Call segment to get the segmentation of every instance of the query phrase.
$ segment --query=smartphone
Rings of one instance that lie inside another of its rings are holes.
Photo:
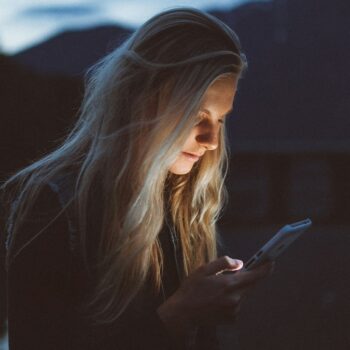
[[[263,246],[244,264],[243,269],[247,271],[252,269],[268,261],[273,261],[295,241],[299,237],[312,225],[312,221],[309,218],[307,219],[290,224],[288,224],[283,227]]]

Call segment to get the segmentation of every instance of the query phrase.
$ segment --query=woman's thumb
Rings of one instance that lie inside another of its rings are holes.
[[[237,259],[233,259],[227,256],[223,256],[209,263],[202,267],[201,272],[205,275],[212,275],[217,274],[225,270],[230,270],[232,271],[241,269],[243,267],[243,263],[242,261]]]

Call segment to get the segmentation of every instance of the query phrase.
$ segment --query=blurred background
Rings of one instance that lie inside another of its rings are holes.
[[[250,66],[242,81],[228,125],[231,150],[231,164],[227,184],[231,199],[220,222],[223,245],[221,253],[245,260],[284,224],[310,217],[315,225],[278,260],[274,274],[251,294],[242,305],[239,322],[234,326],[222,326],[219,331],[222,349],[266,350],[333,349],[350,349],[350,253],[350,118],[350,2],[346,0],[277,0],[253,1],[235,0],[159,1],[81,0],[0,0],[0,102],[1,106],[0,147],[0,180],[56,147],[74,121],[83,95],[83,77],[88,67],[119,45],[128,34],[157,12],[171,7],[183,5],[203,9],[220,18],[238,33]],[[5,296],[1,287],[0,304],[1,319],[5,320]],[[5,322],[2,322],[3,341],[0,349],[6,349]]]

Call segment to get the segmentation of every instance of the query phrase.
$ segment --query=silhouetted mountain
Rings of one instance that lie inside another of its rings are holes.
[[[75,31],[68,31],[58,35],[40,44],[23,51],[15,55],[14,59],[19,63],[29,67],[35,71],[43,73],[52,74],[52,73],[72,76],[81,76],[85,71],[102,57],[119,45],[120,42],[127,37],[130,32],[125,29],[115,26],[102,26],[97,28]]]
[[[0,54],[0,74],[1,78],[0,91],[1,110],[0,147],[1,151],[0,156],[1,171],[0,179],[10,172],[33,160],[49,150],[64,136],[71,125],[82,97],[82,88],[80,79],[75,78],[63,77],[53,75],[49,77],[31,71],[21,66],[9,57]]]
[[[236,101],[234,122],[229,124],[233,149],[237,151],[253,151],[284,152],[323,150],[350,151],[350,124],[348,116],[350,109],[348,81],[350,77],[350,73],[347,66],[350,59],[349,3],[338,0],[331,2],[324,0],[280,0],[269,3],[249,3],[229,12],[213,12],[214,15],[222,19],[237,32],[249,62],[249,68],[241,84]],[[102,27],[83,31],[64,33],[42,44],[18,54],[14,58],[19,62],[46,73],[58,72],[68,75],[80,75],[101,57],[114,48],[128,35],[127,31],[117,27]]]

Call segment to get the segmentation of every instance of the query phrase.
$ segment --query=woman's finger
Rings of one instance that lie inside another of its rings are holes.
[[[223,256],[207,264],[202,266],[198,269],[196,270],[195,274],[198,275],[210,276],[211,275],[219,274],[223,271],[228,270],[238,270],[242,268],[243,267],[243,263],[241,260],[233,259],[227,256]]]

